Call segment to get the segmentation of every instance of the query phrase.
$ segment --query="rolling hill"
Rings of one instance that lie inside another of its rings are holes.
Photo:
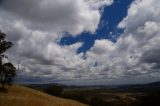
[[[29,88],[21,86],[14,85],[14,86],[9,87],[9,89],[8,93],[4,93],[0,92],[0,106],[88,106],[77,101],[66,99],[61,98],[52,96],[36,90]]]

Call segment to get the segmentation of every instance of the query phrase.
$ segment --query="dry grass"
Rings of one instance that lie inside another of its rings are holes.
[[[1,93],[0,91],[0,106],[88,106],[77,101],[66,99],[55,97],[44,93],[36,90],[34,90],[30,88],[19,86],[12,86],[8,88],[10,89],[9,90],[8,93]]]

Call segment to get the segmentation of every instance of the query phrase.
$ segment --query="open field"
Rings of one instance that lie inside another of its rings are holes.
[[[30,88],[19,86],[12,86],[10,87],[9,88],[9,89],[7,93],[4,93],[0,92],[0,106],[88,106],[86,105],[81,103],[73,100],[58,98],[60,97],[55,97],[44,93],[36,90],[34,90]]]

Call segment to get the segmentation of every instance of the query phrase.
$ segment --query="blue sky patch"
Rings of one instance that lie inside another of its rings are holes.
[[[94,44],[94,41],[100,39],[109,39],[111,41],[116,42],[117,39],[123,31],[122,29],[118,29],[117,26],[120,21],[127,15],[127,10],[129,6],[133,0],[115,0],[113,4],[111,6],[107,6],[103,8],[101,19],[99,24],[98,28],[94,34],[92,34],[88,32],[84,32],[75,37],[69,36],[69,34],[68,33],[64,33],[66,34],[66,37],[64,37],[60,40],[59,44],[62,45],[69,45],[73,44],[77,42],[83,42],[84,44],[78,49],[77,53],[85,52],[89,50]]]

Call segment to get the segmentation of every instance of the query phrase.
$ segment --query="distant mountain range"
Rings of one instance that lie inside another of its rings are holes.
[[[160,81],[158,82],[154,82],[146,84],[134,84],[118,85],[91,85],[93,86],[87,85],[82,86],[72,85],[66,85],[54,83],[42,84],[24,84],[22,85],[26,86],[36,89],[41,89],[39,90],[43,89],[48,88],[48,87],[56,85],[61,86],[66,89],[73,89],[71,88],[78,89],[108,89],[122,91],[128,91],[126,90],[133,91],[149,91],[156,90],[160,90]]]

